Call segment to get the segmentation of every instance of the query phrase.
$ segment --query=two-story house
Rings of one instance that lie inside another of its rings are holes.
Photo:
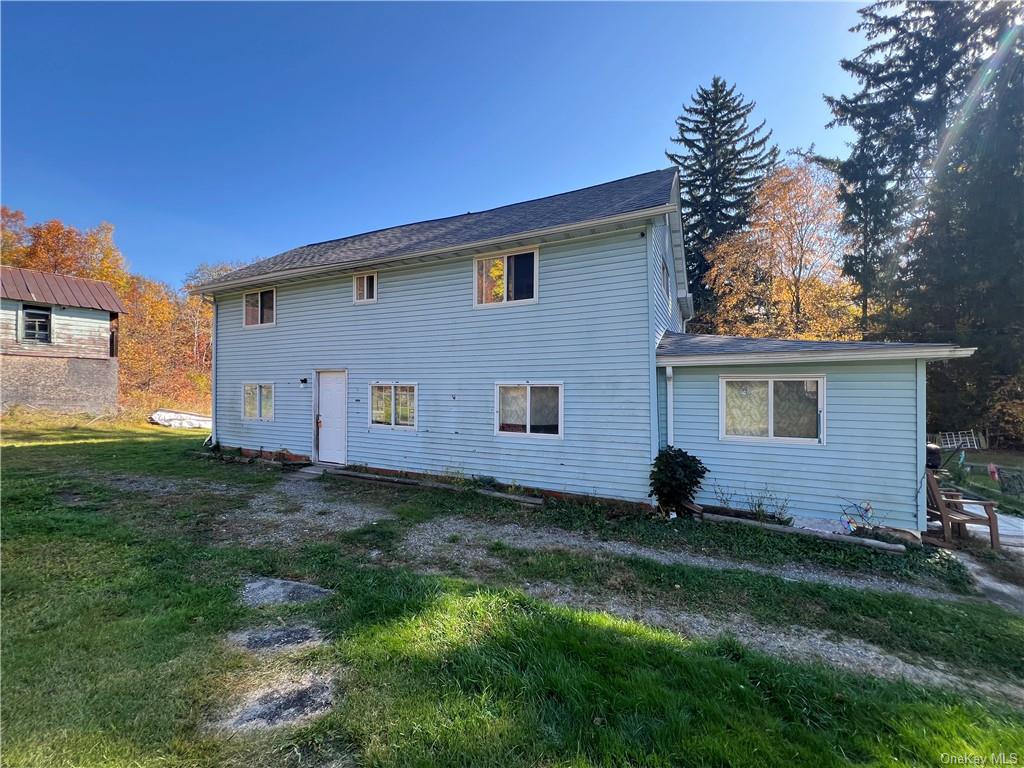
[[[686,287],[677,173],[669,168],[529,202],[306,245],[246,266],[200,287],[215,303],[214,440],[222,446],[304,455],[317,462],[421,473],[485,476],[531,488],[633,501],[647,501],[649,465],[661,446],[670,443],[698,455],[711,470],[700,501],[713,502],[715,485],[742,497],[766,487],[788,501],[791,514],[837,518],[843,499],[870,500],[878,517],[896,527],[924,528],[925,360],[971,354],[954,346],[759,340],[685,334],[691,303]]]
[[[119,316],[126,311],[110,284],[100,281],[13,267],[0,267],[0,363],[2,367],[2,408],[19,405],[65,412],[111,413],[117,409],[118,377],[117,335]]]

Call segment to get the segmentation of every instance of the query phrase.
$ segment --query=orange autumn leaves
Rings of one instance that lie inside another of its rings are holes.
[[[750,336],[837,340],[860,339],[856,302],[857,290],[853,281],[842,275],[841,264],[847,240],[841,229],[841,212],[837,203],[835,176],[806,160],[792,165],[781,165],[766,178],[754,199],[747,227],[720,240],[707,255],[710,268],[705,280],[717,298],[717,308],[710,324],[716,333]]]
[[[113,227],[105,222],[85,231],[54,220],[29,225],[23,212],[2,207],[2,263],[8,265],[108,281],[129,310],[119,319],[120,399],[122,407],[135,411],[146,411],[161,407],[173,407],[209,413],[212,311],[207,303],[186,294],[187,286],[229,270],[230,265],[200,266],[186,278],[183,290],[131,273],[113,239]]]

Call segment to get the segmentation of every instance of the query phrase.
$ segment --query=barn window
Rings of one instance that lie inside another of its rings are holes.
[[[272,421],[274,416],[274,384],[243,384],[243,418],[249,420]]]
[[[244,325],[248,327],[266,325],[275,325],[276,297],[275,289],[260,290],[244,294]]]
[[[22,339],[40,342],[51,342],[52,308],[48,306],[27,305],[23,306],[23,324]]]
[[[474,306],[481,307],[520,303],[533,303],[537,302],[538,256],[536,251],[481,258],[475,261],[475,283]]]

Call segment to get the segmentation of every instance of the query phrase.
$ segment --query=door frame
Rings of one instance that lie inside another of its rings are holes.
[[[318,368],[314,370],[313,383],[313,393],[311,419],[312,441],[312,460],[315,464],[320,462],[319,453],[319,432],[317,424],[317,415],[319,411],[320,389],[320,377],[322,373],[344,373],[346,380],[346,395],[345,410],[346,414],[344,462],[338,466],[347,465],[348,451],[348,436],[347,432],[348,398],[348,369],[342,368]]]

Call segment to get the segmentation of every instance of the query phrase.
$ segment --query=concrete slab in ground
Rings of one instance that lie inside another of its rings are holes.
[[[309,602],[325,598],[333,594],[333,590],[327,589],[307,583],[263,577],[254,577],[246,581],[242,588],[241,597],[244,604],[253,607],[274,604],[293,604]]]
[[[233,710],[214,727],[222,730],[237,731],[261,730],[305,723],[327,712],[333,704],[334,694],[331,680],[326,675],[308,674],[301,677],[275,681],[252,692]]]
[[[252,628],[233,633],[227,637],[230,644],[243,649],[259,653],[269,653],[295,651],[315,647],[323,644],[323,638],[319,629],[309,624],[296,624],[280,626]]]

